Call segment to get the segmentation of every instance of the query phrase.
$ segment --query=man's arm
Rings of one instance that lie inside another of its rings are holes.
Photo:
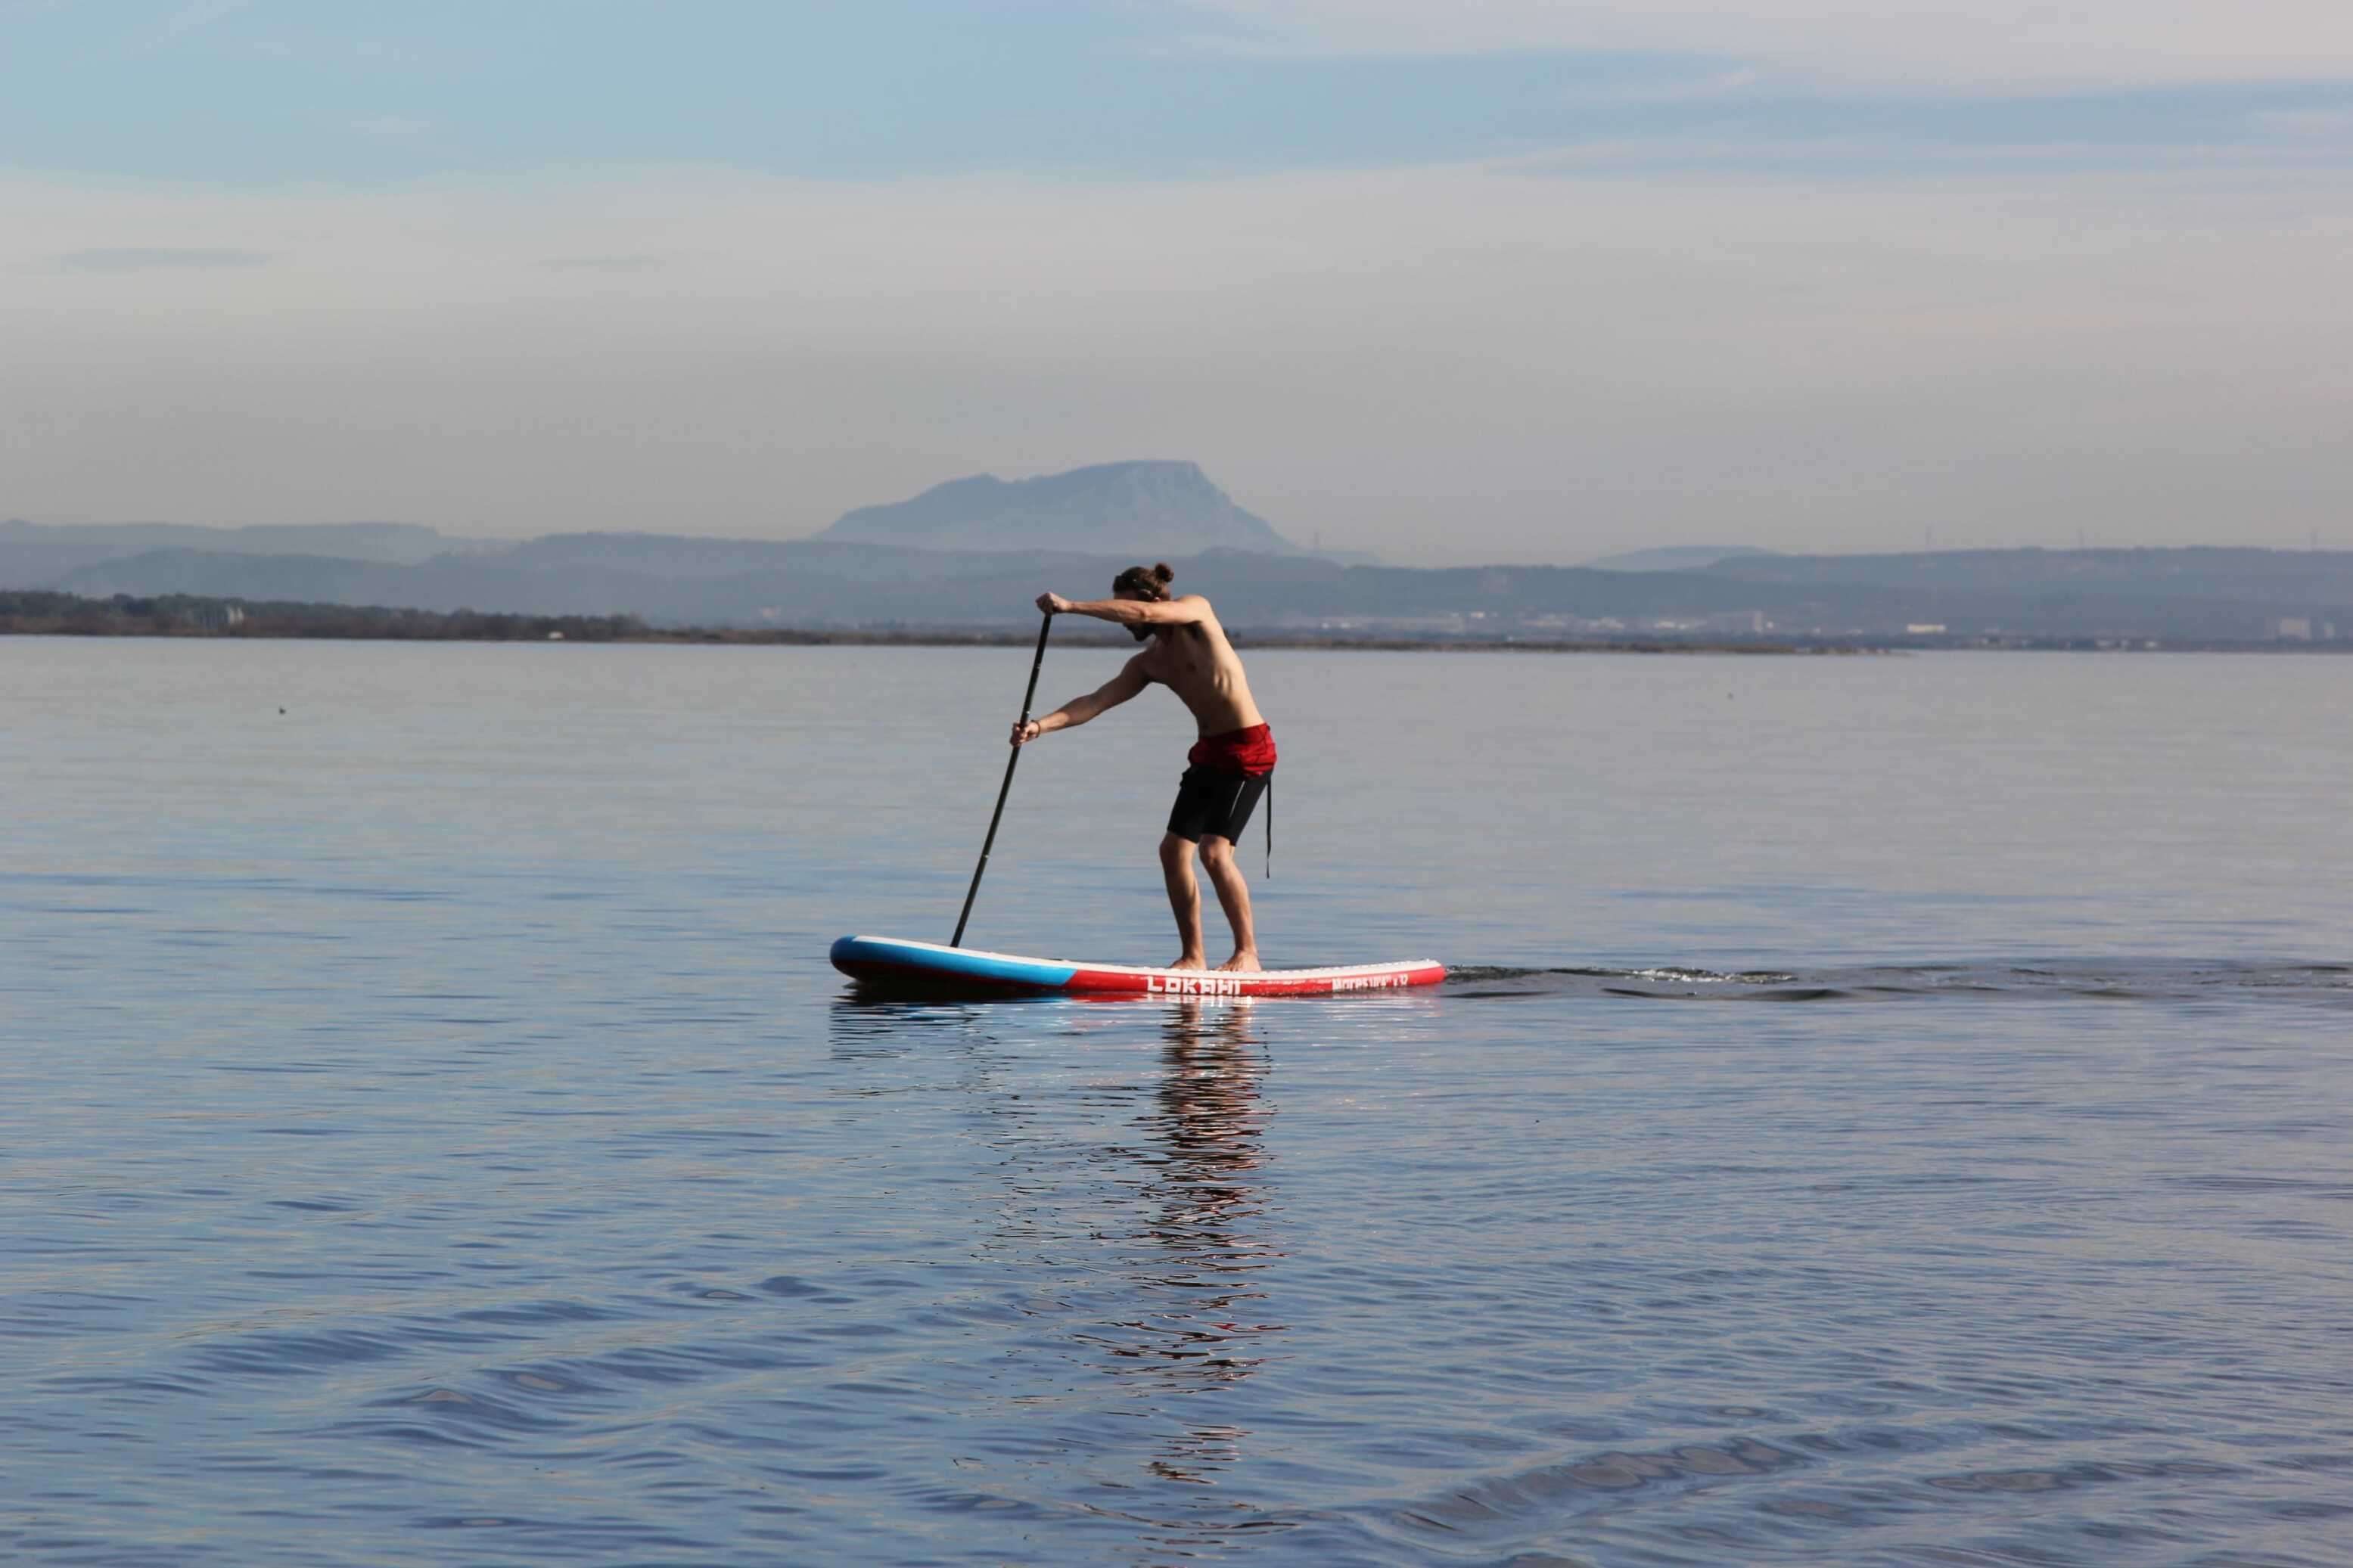
[[[1141,693],[1150,682],[1142,668],[1143,656],[1139,655],[1128,660],[1118,674],[1095,691],[1075,699],[1039,719],[1013,726],[1010,743],[1017,747],[1050,731],[1082,724]]]
[[[1207,621],[1211,614],[1207,599],[1196,594],[1167,601],[1155,602],[1127,599],[1074,602],[1050,592],[1037,599],[1038,608],[1048,614],[1079,614],[1130,626],[1144,625],[1192,625]]]

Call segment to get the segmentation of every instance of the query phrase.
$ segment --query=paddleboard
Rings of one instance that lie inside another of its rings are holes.
[[[829,952],[835,968],[874,990],[977,994],[1060,994],[1092,997],[1329,995],[1437,984],[1446,977],[1442,963],[1423,960],[1313,969],[1274,970],[1233,973],[1155,968],[1034,958],[885,937],[849,935],[837,940]]]

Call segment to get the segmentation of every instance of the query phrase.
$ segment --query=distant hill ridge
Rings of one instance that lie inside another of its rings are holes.
[[[967,552],[1074,551],[1103,555],[1177,556],[1226,549],[1281,556],[1304,553],[1264,520],[1240,508],[1192,461],[1136,460],[1096,465],[1028,479],[1008,480],[985,474],[943,483],[904,501],[854,509],[816,537],[818,541]]]
[[[1754,546],[1709,545],[1656,547],[1603,556],[1583,563],[1589,569],[1620,572],[1661,572],[1701,569],[1732,559],[1773,553]]]
[[[443,555],[480,553],[501,547],[488,542],[450,537],[425,525],[394,522],[361,522],[329,524],[260,524],[224,527],[164,522],[46,525],[13,518],[0,522],[0,567],[11,586],[26,586],[37,577],[56,577],[82,567],[163,551],[210,552],[250,557],[303,555],[402,565],[416,565]]]
[[[1209,595],[1228,625],[1242,630],[1325,629],[1488,637],[1646,636],[1662,631],[1850,637],[2162,637],[2353,646],[2353,552],[2220,548],[1978,551],[1837,556],[1734,555],[1705,565],[1646,571],[1516,565],[1422,569],[1357,566],[1314,554],[1089,543],[1080,548],[958,550],[871,540],[764,541],[637,533],[571,533],[507,543],[364,524],[245,530],[154,525],[80,527],[0,521],[0,590],[51,591],[92,596],[162,595],[537,615],[636,615],[656,624],[791,627],[998,626],[1033,623],[1038,592],[1103,593],[1120,566],[1158,557],[1176,563],[1178,587]]]

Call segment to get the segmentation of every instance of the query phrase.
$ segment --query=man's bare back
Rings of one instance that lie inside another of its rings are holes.
[[[1170,601],[1171,607],[1197,609],[1201,617],[1154,637],[1148,646],[1129,662],[1146,679],[1166,685],[1192,711],[1201,736],[1220,734],[1262,723],[1241,664],[1206,599],[1197,595]]]

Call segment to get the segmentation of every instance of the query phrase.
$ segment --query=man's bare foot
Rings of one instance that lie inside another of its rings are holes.
[[[1219,967],[1219,972],[1239,973],[1257,973],[1261,968],[1258,953],[1253,950],[1243,950],[1238,952]]]
[[[1198,971],[1207,967],[1204,956],[1198,952],[1186,952],[1166,967],[1170,970],[1183,971],[1187,970]]]

